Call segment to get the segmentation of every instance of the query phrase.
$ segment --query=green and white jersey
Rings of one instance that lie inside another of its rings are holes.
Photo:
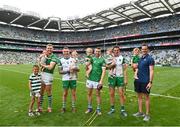
[[[104,58],[102,57],[96,58],[98,57],[93,57],[92,60],[92,69],[89,77],[88,80],[95,81],[95,82],[99,82],[101,78],[102,72],[102,68],[105,67],[106,64]]]
[[[75,61],[74,58],[68,57],[70,58],[61,58],[59,63],[59,67],[62,67],[63,71],[69,71],[71,66],[72,66],[74,61]],[[70,75],[70,73],[65,73],[67,74],[63,74],[62,77],[62,81],[73,80],[77,80],[77,73],[74,73]],[[78,68],[78,65],[77,66]]]
[[[108,65],[112,63],[113,61],[113,56],[111,55],[105,55],[105,58],[104,56],[106,64],[108,64]]]
[[[52,54],[49,56],[48,57],[46,60],[46,65],[50,65],[51,62],[55,62],[57,64],[58,63],[58,59],[57,59],[56,55]],[[42,71],[44,72],[53,74],[55,67],[55,65],[53,69],[49,70],[46,68]]]
[[[124,77],[123,72],[123,66],[126,62],[123,56],[121,55],[117,57],[115,57],[115,61],[116,67],[115,66],[116,72],[116,77]]]
[[[36,74],[32,73],[29,78],[30,84],[31,82],[31,87],[32,91],[36,93],[36,92],[40,92],[41,88],[41,83],[42,81],[41,74],[34,75]]]

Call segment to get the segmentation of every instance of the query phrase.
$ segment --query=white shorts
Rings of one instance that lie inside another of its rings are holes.
[[[43,83],[46,85],[52,85],[53,81],[53,74],[44,72],[41,72],[42,78]]]
[[[40,95],[41,97],[40,92],[32,92],[34,93],[30,92],[30,96],[40,97]]]
[[[90,81],[92,80],[87,80],[86,85],[87,88],[92,88],[97,89],[97,87],[99,83],[100,82]]]

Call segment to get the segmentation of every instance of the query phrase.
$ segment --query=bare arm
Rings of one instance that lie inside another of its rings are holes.
[[[152,87],[152,83],[154,75],[154,66],[152,64],[150,67],[149,65],[150,73],[150,77],[149,78],[150,80],[146,88],[149,89]]]
[[[29,89],[31,92],[31,81],[29,81]]]
[[[154,66],[149,66],[150,70],[150,81],[153,81],[154,73]]]
[[[123,72],[124,76],[124,83],[126,86],[128,82],[127,73],[127,69],[128,65],[126,64],[124,64],[124,74]]]
[[[51,62],[50,65],[42,65],[43,67],[49,69],[47,70],[52,70],[56,64],[55,62]]]
[[[99,84],[102,84],[104,78],[106,73],[106,67],[102,67],[102,71],[101,78],[99,82]]]

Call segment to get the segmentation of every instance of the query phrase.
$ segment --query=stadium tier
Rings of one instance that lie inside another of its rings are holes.
[[[114,21],[115,23],[115,19],[112,19],[110,24],[106,23],[103,29],[97,30],[92,28],[87,31],[79,31],[74,27],[74,31],[65,31],[61,30],[55,31],[49,31],[45,29],[35,30],[26,26],[36,25],[34,26],[38,27],[38,23],[41,23],[41,20],[36,22],[27,24],[26,18],[22,16],[17,20],[14,19],[13,22],[9,23],[8,22],[13,14],[13,11],[7,10],[1,10],[0,16],[3,16],[8,12],[10,14],[5,18],[1,17],[0,21],[7,23],[8,24],[0,24],[0,44],[1,56],[6,53],[26,53],[30,54],[34,52],[32,58],[41,52],[45,47],[49,43],[54,44],[54,53],[60,54],[63,47],[66,46],[72,50],[76,50],[80,53],[84,53],[85,49],[88,47],[94,48],[97,47],[102,47],[103,51],[112,46],[119,45],[122,51],[126,54],[131,54],[132,49],[136,47],[140,47],[142,43],[147,43],[152,51],[158,55],[156,63],[160,64],[167,63],[180,64],[179,60],[180,42],[180,15],[178,14],[179,10],[175,5],[175,4],[179,5],[179,3],[171,3],[171,1],[163,1],[169,3],[173,7],[171,11],[166,7],[166,11],[158,10],[156,14],[155,11],[151,11],[147,14],[143,14],[145,17],[142,16],[133,18],[133,8],[128,9],[131,11],[132,15],[127,15],[128,7],[134,5],[124,5],[114,8],[111,15],[115,16],[119,12],[115,12],[119,9],[120,12],[122,6],[124,6],[124,10],[123,12],[126,19],[132,19],[133,22],[123,25],[126,21],[117,21],[118,25],[113,27],[107,27]],[[135,5],[141,5],[141,7],[144,2],[142,9],[146,7],[145,4],[147,1],[152,6],[156,4],[165,6],[162,1],[157,2],[158,0],[155,2],[149,0],[145,1],[139,1],[135,2]],[[174,56],[177,61],[164,61],[163,58],[165,57],[160,57],[162,54],[170,57]],[[148,14],[152,15],[147,20],[143,21],[139,21],[145,18],[146,19]],[[96,14],[96,16],[102,14],[102,15],[107,12],[103,11]],[[22,25],[24,27],[17,27],[12,24]],[[66,22],[70,23],[72,28],[74,22],[66,21]],[[52,26],[51,21],[50,24],[46,24],[48,28]],[[142,14],[143,10],[139,10],[138,14]],[[100,27],[97,22],[96,22],[96,28]],[[20,59],[20,61],[16,63],[23,63]],[[25,63],[29,63],[25,59]],[[12,63],[10,62],[4,62],[7,63]],[[94,16],[89,16],[92,18]],[[95,22],[94,20],[90,22]],[[169,50],[167,52],[164,50]],[[60,22],[63,23],[63,21]]]

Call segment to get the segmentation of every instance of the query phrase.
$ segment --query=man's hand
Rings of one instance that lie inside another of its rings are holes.
[[[147,86],[146,87],[147,90],[149,91],[151,89],[152,85],[153,84],[149,82]]]
[[[100,91],[103,87],[103,85],[102,84],[98,84],[97,89],[98,90]]]

